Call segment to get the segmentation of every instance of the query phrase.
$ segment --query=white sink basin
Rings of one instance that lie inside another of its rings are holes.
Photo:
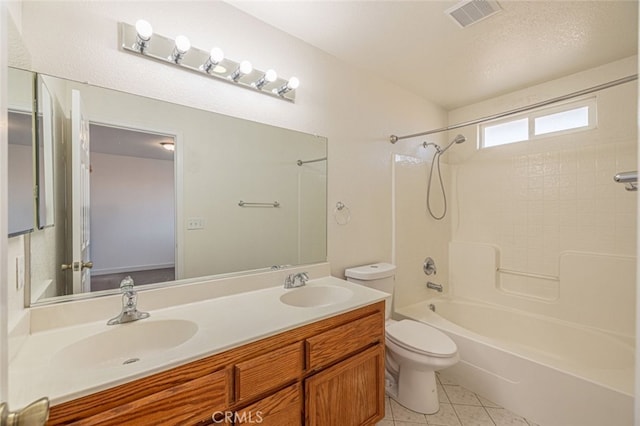
[[[290,290],[279,298],[285,304],[298,307],[317,307],[330,305],[340,303],[346,301],[353,295],[353,291],[349,289],[337,286],[322,285],[306,286]]]
[[[52,358],[52,367],[58,367],[89,368],[93,369],[120,366],[125,367],[130,364],[161,354],[186,342],[196,334],[198,327],[196,323],[185,320],[141,320],[133,322],[111,326],[109,330],[93,335],[69,345],[57,352]]]

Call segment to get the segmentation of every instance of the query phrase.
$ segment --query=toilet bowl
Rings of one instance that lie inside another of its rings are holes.
[[[459,357],[455,343],[442,332],[428,325],[410,320],[388,321],[386,325],[386,354],[385,367],[392,379],[386,389],[387,393],[402,405],[414,411],[426,414],[433,414],[439,410],[439,401],[437,393],[437,384],[435,372],[453,365],[459,361]]]
[[[390,319],[391,307],[391,300],[387,300],[386,307],[385,341],[386,351],[385,367],[386,371],[386,393],[400,404],[414,411],[426,414],[432,414],[440,410],[435,372],[453,365],[459,361],[459,357],[456,344],[444,333],[426,324],[411,320],[394,321]],[[345,274],[348,281],[371,287],[389,294],[393,297],[395,265],[379,263],[346,269]]]

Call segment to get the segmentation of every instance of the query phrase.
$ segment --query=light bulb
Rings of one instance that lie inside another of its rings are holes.
[[[245,60],[241,62],[239,69],[241,73],[245,75],[251,73],[253,69],[252,66],[252,64],[248,61]]]
[[[147,47],[151,38],[153,31],[150,23],[141,19],[136,22],[135,26],[136,32],[136,41],[132,48],[137,51],[143,53]]]
[[[268,70],[267,70],[264,76],[264,79],[268,82],[270,83],[276,81],[277,77],[277,74],[275,70],[271,69],[270,69]]]
[[[289,80],[278,88],[277,89],[273,89],[273,92],[280,96],[282,96],[288,92],[297,89],[299,86],[299,79],[295,77],[291,77]]]
[[[216,72],[220,73],[225,68],[221,67],[217,67],[220,62],[224,59],[224,52],[219,47],[214,47],[210,52],[210,56],[204,64],[200,66],[200,70],[204,71],[207,73]]]
[[[216,64],[220,62],[224,59],[224,54],[223,50],[217,47],[214,47],[210,52],[210,58],[212,62]]]
[[[185,54],[190,49],[191,45],[189,40],[186,36],[182,35],[178,35],[180,36],[177,36],[175,42],[175,46],[176,50],[182,54]]]
[[[287,85],[290,90],[294,90],[298,88],[300,83],[298,78],[296,77],[291,77],[287,84]]]
[[[252,84],[254,87],[260,90],[268,83],[271,83],[277,80],[277,73],[272,69],[270,69],[266,71],[266,72],[260,79],[253,83]]]
[[[236,70],[228,77],[235,82],[239,82],[237,81],[243,76],[252,72],[253,68],[252,69],[252,65],[249,61],[244,60],[240,64]]]
[[[168,59],[177,64],[179,64],[184,56],[188,51],[191,47],[190,41],[187,37],[183,35],[178,35],[175,40],[175,45],[173,51],[171,55]]]
[[[141,19],[136,21],[135,27],[138,37],[144,41],[147,41],[152,37],[153,31],[151,24],[145,20]]]

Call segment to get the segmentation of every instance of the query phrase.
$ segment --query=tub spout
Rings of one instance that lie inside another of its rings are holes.
[[[426,288],[437,290],[435,291],[442,292],[443,290],[443,289],[442,285],[434,283],[429,281],[426,285],[428,287]]]

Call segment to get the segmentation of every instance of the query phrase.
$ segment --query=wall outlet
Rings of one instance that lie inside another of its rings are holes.
[[[16,258],[16,288],[17,290],[21,290],[24,286],[25,282],[25,260],[24,256],[19,256],[17,257]]]
[[[187,219],[187,230],[193,230],[204,229],[205,227],[205,220],[202,218],[191,218]]]

